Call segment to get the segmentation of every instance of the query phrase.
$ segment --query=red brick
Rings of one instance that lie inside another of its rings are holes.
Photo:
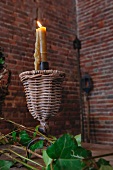
[[[95,0],[89,1],[85,0],[85,1],[80,0],[77,5],[78,19],[78,23],[79,37],[81,41],[82,45],[80,60],[82,74],[83,76],[84,72],[88,72],[91,76],[93,80],[94,84],[94,88],[92,92],[90,94],[90,119],[94,121],[91,124],[91,141],[94,142],[99,143],[107,144],[108,143],[113,144],[112,136],[113,132],[112,123],[111,123],[113,111],[113,101],[112,97],[113,91],[113,78],[112,80],[113,74],[113,35],[112,37],[113,31],[113,11],[112,13],[113,5],[113,1],[108,0],[106,1],[97,0],[96,2]],[[85,102],[84,101],[85,108],[87,107],[87,103]],[[85,113],[87,116],[87,110],[86,108]],[[87,124],[85,121],[85,125]],[[85,130],[84,133],[86,134]],[[100,125],[103,124],[102,126]]]

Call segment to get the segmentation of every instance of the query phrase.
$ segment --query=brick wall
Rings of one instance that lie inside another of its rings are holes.
[[[88,1],[86,0],[83,1],[81,0],[77,1],[76,0],[77,6],[77,14],[78,24],[77,28],[78,28],[79,37],[82,43],[81,55],[80,59],[81,69],[82,75],[86,72],[88,72],[91,76],[93,80],[94,86],[94,88],[89,97],[90,105],[90,118],[91,138],[91,142],[107,144],[113,144],[113,124],[112,126],[113,120],[113,77],[112,79],[113,73],[113,11],[112,13],[113,5],[113,1],[107,0],[102,0],[104,1],[98,0],[97,1],[93,0]],[[87,111],[87,109],[85,109],[85,113],[84,117],[86,117]],[[86,108],[86,101],[84,101],[85,106]],[[85,136],[86,134],[86,128],[85,130]]]
[[[23,124],[27,126],[36,126],[38,123],[38,121],[33,119],[33,118],[28,111],[25,98],[23,86],[19,79],[19,75],[21,72],[34,69],[34,59],[33,55],[35,46],[35,36],[36,22],[36,18],[40,20],[43,25],[47,27],[47,38],[48,60],[51,69],[56,69],[65,72],[66,76],[64,83],[63,81],[62,104],[59,113],[56,117],[50,118],[49,123],[50,129],[50,133],[54,135],[59,135],[63,133],[68,132],[75,134],[81,133],[80,132],[79,95],[78,86],[78,77],[76,53],[73,47],[73,41],[75,38],[76,30],[75,11],[74,0],[56,0],[48,0],[44,1],[38,0],[0,0],[0,46],[4,49],[4,53],[6,58],[6,62],[8,69],[10,69],[12,73],[11,83],[9,87],[9,94],[6,98],[3,108],[3,117]],[[9,130],[12,127],[1,122],[1,129]]]

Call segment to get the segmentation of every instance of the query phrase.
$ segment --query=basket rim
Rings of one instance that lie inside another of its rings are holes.
[[[31,78],[35,77],[34,78],[38,76],[39,77],[44,76],[48,76],[55,77],[53,76],[57,77],[56,76],[60,77],[65,78],[65,73],[63,71],[55,70],[33,70],[29,71],[26,71],[19,74],[19,76],[21,79],[24,78],[26,79],[27,78],[33,77]]]

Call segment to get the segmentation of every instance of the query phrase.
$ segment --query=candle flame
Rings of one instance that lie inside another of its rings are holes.
[[[37,20],[37,25],[40,27],[42,27],[41,23],[38,21]]]

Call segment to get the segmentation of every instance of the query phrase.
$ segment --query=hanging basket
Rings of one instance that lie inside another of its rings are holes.
[[[59,110],[61,102],[61,89],[62,91],[61,83],[63,82],[65,75],[63,72],[56,70],[40,70],[36,71],[35,70],[31,71],[27,71],[20,74],[19,76],[24,86],[27,103],[27,104],[29,111],[33,117],[41,122],[47,121],[48,120],[50,116],[53,116],[57,114]]]

